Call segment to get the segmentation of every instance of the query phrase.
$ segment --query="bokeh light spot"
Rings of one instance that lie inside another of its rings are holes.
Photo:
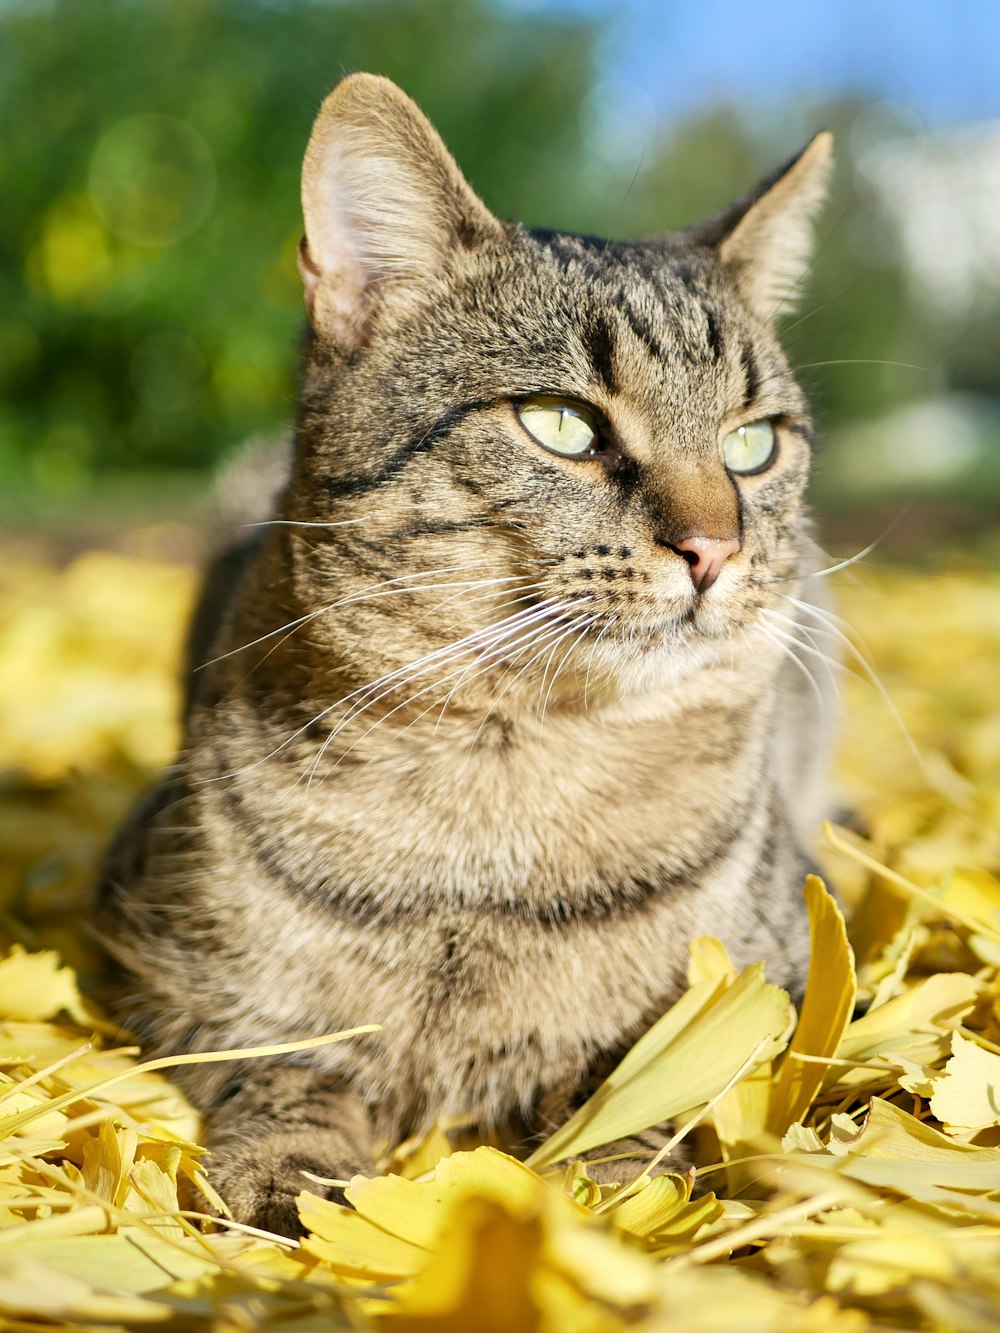
[[[202,223],[210,210],[215,193],[216,173],[213,153],[201,135],[186,121],[159,114],[143,114],[119,120],[98,141],[90,162],[89,189],[94,208],[111,233],[132,245],[161,248],[187,236]]]
[[[102,295],[114,275],[107,232],[95,215],[87,199],[71,196],[57,201],[45,217],[37,240],[28,254],[26,267],[28,279],[34,287],[62,303],[84,302]]]

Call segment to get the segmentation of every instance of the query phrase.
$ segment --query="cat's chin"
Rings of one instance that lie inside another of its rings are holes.
[[[690,661],[692,653],[699,649],[718,648],[720,642],[729,642],[738,631],[745,618],[746,609],[740,596],[729,596],[723,599],[716,598],[710,603],[704,599],[685,604],[650,618],[638,618],[629,624],[623,624],[618,627],[619,640],[627,654],[639,656],[670,654],[685,662]]]
[[[614,692],[619,698],[652,693],[679,685],[713,667],[724,665],[729,661],[731,636],[677,638],[675,622],[665,622],[662,626],[641,627],[621,641],[595,653],[595,662],[592,674],[596,679],[599,675],[612,686]]]

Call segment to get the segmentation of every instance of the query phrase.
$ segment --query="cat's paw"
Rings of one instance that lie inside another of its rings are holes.
[[[304,1233],[295,1199],[305,1190],[333,1200],[342,1196],[342,1188],[321,1185],[303,1175],[304,1171],[327,1178],[348,1179],[361,1168],[355,1164],[330,1164],[299,1150],[290,1150],[279,1143],[251,1142],[244,1145],[228,1145],[212,1152],[207,1167],[209,1179],[230,1210],[235,1221],[280,1235],[296,1239]]]
[[[669,1133],[653,1130],[594,1150],[580,1159],[581,1167],[588,1177],[600,1185],[626,1184],[644,1171],[654,1177],[666,1174],[685,1175],[693,1166],[693,1155],[688,1152],[686,1143],[682,1143],[650,1167],[659,1150],[669,1137]]]

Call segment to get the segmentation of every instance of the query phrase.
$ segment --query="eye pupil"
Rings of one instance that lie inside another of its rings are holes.
[[[774,426],[768,419],[741,426],[730,432],[723,441],[723,456],[730,473],[748,475],[764,471],[772,464],[776,456],[777,448]]]
[[[587,409],[558,399],[539,397],[523,401],[515,406],[521,424],[533,440],[547,450],[565,457],[583,457],[591,452],[598,437],[597,426]]]

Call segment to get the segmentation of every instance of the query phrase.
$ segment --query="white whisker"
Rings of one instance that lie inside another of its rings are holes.
[[[258,645],[286,631],[293,631],[300,626],[331,609],[336,604],[332,604],[309,612],[237,648],[230,650],[200,664],[195,670],[200,671]]]
[[[517,634],[523,627],[523,623],[513,627],[514,643],[510,643],[511,631],[506,631],[489,641],[490,645],[488,652],[477,654],[476,658],[457,673],[458,678],[441,705],[441,711],[435,725],[437,731],[449,704],[454,695],[459,688],[477,678],[496,665],[494,658],[508,656],[517,644],[515,656],[519,655],[525,642],[533,642],[536,636],[534,630],[541,626],[539,633],[549,633],[548,621],[551,617],[547,615],[532,623],[534,627],[527,638],[518,639]],[[549,610],[554,610],[557,618],[560,614],[556,605]]]
[[[884,538],[884,534],[855,554],[832,565],[817,571],[810,572],[806,577],[811,578],[822,578],[838,572],[860,562],[878,548]]]
[[[490,585],[508,580],[482,580],[473,587],[451,594],[432,607],[416,616],[411,623],[418,624],[439,612],[444,607],[459,598],[463,599],[462,611],[467,611],[471,606],[496,596],[498,590]],[[542,589],[545,585],[539,581],[523,583],[516,588],[505,588],[501,590],[503,595],[510,596],[515,600],[521,599],[531,593]],[[484,587],[488,590],[475,596],[469,596],[478,587]]]
[[[862,550],[846,559],[838,561],[822,569],[806,575],[806,577],[824,577],[849,567],[863,560],[880,546],[895,530],[911,508],[910,504],[905,504],[879,535]],[[826,560],[834,559],[814,538],[802,534],[804,538],[815,551]]]
[[[758,627],[763,633],[801,673],[805,676],[814,694],[821,717],[825,724],[826,716],[826,702],[823,697],[822,692],[813,674],[803,662],[796,655],[794,649],[777,636],[784,633],[773,626],[759,625]]]
[[[473,749],[486,723],[495,711],[501,700],[517,683],[546,650],[548,645],[543,643],[541,647],[516,673],[490,702],[473,740]],[[561,620],[550,632],[561,631],[565,622]],[[577,607],[583,600],[592,600],[589,596],[575,601]],[[503,674],[508,674],[513,665],[512,661]],[[524,649],[518,651],[518,657]],[[536,638],[534,644],[540,641]]]
[[[316,723],[344,704],[377,690],[382,685],[393,680],[400,683],[416,669],[428,663],[433,664],[443,657],[469,644],[474,644],[496,628],[496,624],[479,629],[459,641],[436,650],[409,664],[354,690],[322,709],[299,727],[262,757],[231,771],[202,781],[209,783],[220,781],[240,773],[251,771],[270,760]],[[498,623],[502,625],[511,622],[524,613],[520,611]],[[540,603],[539,610],[546,604]]]
[[[478,669],[467,674],[477,662],[469,664],[458,673],[458,679],[441,705],[439,716],[435,724],[435,732],[439,728],[445,712],[457,690],[497,668],[501,663],[506,662],[502,669],[502,676],[507,675],[524,652],[541,644],[542,652],[553,635],[561,632],[564,622],[561,612],[557,611],[555,616],[556,624],[550,624],[547,620],[535,625],[526,633],[510,642],[506,641],[486,654],[479,654]],[[431,704],[426,711],[439,705]],[[481,724],[476,734],[477,738],[481,731]]]
[[[504,628],[502,638],[547,615],[551,609],[552,598],[549,603],[543,602],[533,608],[523,609],[500,621],[476,631],[453,643],[445,646],[354,691],[326,709],[312,721],[317,721],[345,703],[354,700],[347,712],[325,740],[310,768],[313,774],[329,745],[345,726],[408,680],[415,679],[435,666],[455,659],[467,649],[475,650],[482,643],[489,645],[497,642],[496,633]],[[440,679],[429,688],[444,681]],[[451,679],[450,674],[442,679]]]
[[[435,723],[434,732],[438,730],[452,699],[459,689],[506,663],[502,668],[502,676],[507,674],[524,651],[539,642],[546,641],[562,627],[560,613],[556,611],[556,625],[549,624],[547,618],[531,627],[528,632],[510,641],[508,636],[504,636],[504,641],[485,653],[480,653],[474,661],[467,664],[456,673],[457,679],[440,706],[434,703],[430,707],[440,707],[439,715]]]
[[[468,672],[468,664],[429,683],[381,716],[341,754],[334,765],[333,769],[374,730],[394,715],[424,695],[438,688],[455,675]],[[480,655],[479,660],[510,654],[512,648],[519,653],[537,639],[551,634],[556,627],[536,626],[519,644],[516,638],[513,646],[505,642]],[[307,789],[315,776],[319,763],[330,743],[348,722],[359,716],[378,700],[374,700],[355,711],[339,723],[326,740],[310,766],[308,774]],[[432,703],[418,715],[417,720],[437,705]],[[487,663],[476,675],[489,670],[492,663]],[[393,691],[387,691],[377,697],[380,699]]]
[[[207,661],[195,669],[200,670],[254,647],[283,632],[297,627],[343,606],[355,604],[383,594],[378,591],[387,588],[392,584],[407,583],[407,588],[390,591],[405,591],[413,587],[408,581],[419,578],[429,578],[436,574],[463,572],[485,567],[485,561],[472,565],[459,565],[401,575],[369,585],[304,614],[300,617],[264,634],[253,640]],[[429,590],[459,585],[455,582],[419,585],[415,590]],[[502,581],[516,581],[524,576],[513,575]],[[468,581],[478,586],[478,581]]]
[[[552,659],[562,642],[571,635],[575,635],[553,673],[550,683],[542,701],[539,717],[539,740],[542,736],[545,713],[558,676],[569,660],[577,644],[598,617],[592,616],[581,621],[574,620],[563,635],[557,639],[552,648],[543,670],[540,692],[545,689],[545,682]]]
[[[587,670],[585,676],[583,699],[585,711],[588,711],[588,691],[595,653],[603,638],[608,632],[612,625],[613,621],[609,619],[594,638],[588,660]]]
[[[336,528],[366,522],[366,518],[360,517],[345,520],[325,522],[319,521],[307,521],[275,519],[256,521],[240,525],[241,527],[248,528],[267,526],[279,526],[325,528]]]
[[[887,708],[929,784],[937,790],[937,784],[932,774],[928,769],[922,754],[886,687],[867,656],[857,645],[836,623],[841,618],[809,603],[784,595],[794,605],[805,614],[811,615],[826,627],[826,631],[842,644],[861,669],[864,678],[874,687]]]
[[[489,580],[453,581],[424,585],[414,585],[377,592],[368,597],[357,597],[358,602],[401,592],[418,591],[434,591],[448,587],[457,586],[459,591],[450,595],[415,619],[415,624],[437,612],[447,603],[489,584],[489,593],[470,598],[471,602],[479,601],[485,596],[494,596],[497,590],[493,585],[515,581],[518,576]],[[301,627],[301,623],[296,623],[243,675],[240,683],[247,680],[257,669]],[[530,590],[540,587],[539,582],[520,586],[515,590],[504,588],[505,593],[516,591],[516,596],[520,597]],[[323,608],[324,613],[355,599],[347,598]]]
[[[822,662],[833,689],[839,695],[839,686],[833,670],[846,671],[843,663],[834,658],[829,657],[815,642],[814,634],[821,631],[813,631],[792,617],[787,616],[771,608],[763,608],[761,614],[772,620],[779,619],[791,628],[780,632],[787,633],[803,650],[816,654]],[[805,635],[809,642],[803,642],[799,635]],[[771,626],[777,630],[777,626]]]

